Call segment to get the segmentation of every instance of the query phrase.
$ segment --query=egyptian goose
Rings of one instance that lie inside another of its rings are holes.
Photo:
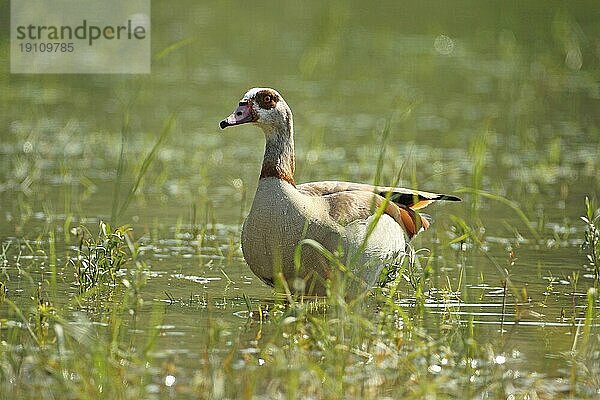
[[[230,126],[252,123],[263,129],[266,140],[265,152],[257,189],[251,209],[243,225],[241,241],[244,258],[253,272],[264,282],[272,287],[282,277],[291,292],[326,296],[328,284],[336,275],[348,277],[343,286],[348,293],[357,294],[374,285],[383,266],[398,260],[405,252],[409,241],[420,231],[429,228],[430,221],[416,211],[437,200],[461,201],[458,197],[394,187],[384,187],[365,184],[331,181],[296,184],[294,179],[295,161],[292,112],[280,94],[271,88],[252,88],[244,95],[235,111],[220,123],[221,130]],[[340,263],[331,262],[331,254],[339,256]],[[333,273],[343,269],[342,275]]]

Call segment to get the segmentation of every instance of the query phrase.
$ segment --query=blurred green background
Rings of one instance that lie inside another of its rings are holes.
[[[541,213],[555,222],[578,213],[585,195],[598,190],[599,102],[599,11],[594,2],[533,2],[519,3],[441,2],[409,3],[399,2],[309,2],[276,4],[258,1],[250,5],[233,2],[210,3],[177,1],[152,3],[152,73],[148,75],[1,75],[0,99],[1,103],[0,234],[10,234],[30,220],[39,220],[45,208],[55,214],[74,213],[75,217],[109,218],[125,114],[129,115],[131,127],[126,139],[125,190],[134,179],[145,154],[150,151],[170,113],[177,113],[177,127],[163,145],[123,223],[138,215],[142,223],[154,218],[167,223],[181,214],[188,218],[191,205],[210,209],[221,222],[237,222],[242,188],[251,195],[256,182],[263,142],[262,134],[252,127],[221,133],[217,123],[232,111],[238,99],[251,86],[270,86],[280,90],[292,108],[296,120],[299,181],[334,179],[373,181],[384,121],[393,121],[383,178],[390,180],[406,162],[402,183],[441,192],[474,185],[515,200],[530,213]],[[473,146],[484,146],[484,169],[473,183]],[[2,68],[8,71],[8,38],[4,30]],[[3,5],[3,25],[8,26],[8,4]]]

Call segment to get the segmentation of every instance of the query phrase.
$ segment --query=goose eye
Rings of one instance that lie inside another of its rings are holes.
[[[270,95],[266,95],[263,100],[265,104],[266,103],[270,103],[271,101],[271,97]]]

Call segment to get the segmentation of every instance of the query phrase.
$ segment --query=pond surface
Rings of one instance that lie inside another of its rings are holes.
[[[419,263],[430,267],[423,300],[417,300],[413,287],[405,281],[394,301],[434,337],[443,336],[447,324],[472,325],[479,343],[488,343],[511,374],[536,375],[559,393],[570,374],[564,358],[574,347],[574,339],[581,336],[594,276],[583,248],[585,197],[600,197],[600,8],[595,2],[483,5],[478,2],[442,2],[405,4],[401,2],[303,2],[279,7],[270,2],[213,4],[185,1],[152,3],[152,45],[154,57],[151,75],[0,75],[0,240],[4,249],[2,277],[9,300],[28,308],[39,282],[48,281],[54,258],[58,275],[56,304],[71,323],[108,323],[103,300],[84,306],[71,302],[79,293],[72,263],[78,240],[69,230],[83,224],[95,235],[100,221],[132,226],[147,278],[135,318],[126,319],[129,335],[141,337],[159,332],[152,353],[157,361],[177,365],[176,378],[185,381],[204,365],[203,347],[215,318],[233,338],[243,337],[240,354],[251,353],[256,330],[247,310],[275,305],[279,298],[250,272],[241,255],[239,235],[256,187],[264,143],[263,133],[251,125],[221,132],[217,123],[234,109],[241,95],[252,86],[272,86],[281,92],[295,115],[298,182],[329,179],[373,183],[382,147],[386,153],[380,183],[393,183],[398,175],[402,186],[460,195],[464,201],[431,207],[434,224],[412,244],[427,249]],[[176,123],[154,157],[127,209],[118,212],[152,148],[172,113]],[[587,360],[591,373],[600,371],[598,347]],[[598,296],[593,303],[592,337],[598,336]],[[4,325],[16,318],[2,304],[0,318]],[[379,300],[367,298],[365,308],[375,314]],[[596,381],[579,394],[584,397],[600,387]],[[0,48],[8,55],[8,37],[2,36]],[[264,328],[263,337],[279,332],[274,326]],[[124,153],[122,172],[118,172],[122,144]],[[3,70],[8,71],[8,57],[2,57]],[[386,123],[391,131],[384,143]]]

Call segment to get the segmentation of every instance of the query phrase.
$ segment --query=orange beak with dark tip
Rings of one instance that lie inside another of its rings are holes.
[[[253,114],[252,108],[249,102],[242,101],[234,112],[229,116],[225,119],[220,122],[220,128],[224,129],[229,126],[233,126],[255,121],[254,112]]]

